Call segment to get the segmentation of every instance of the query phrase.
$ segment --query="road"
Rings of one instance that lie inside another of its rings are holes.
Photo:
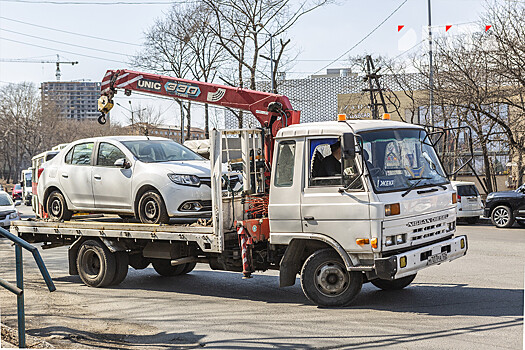
[[[26,302],[28,333],[44,338],[59,348],[112,348],[184,349],[195,348],[228,349],[272,348],[295,349],[364,349],[382,347],[397,349],[522,349],[523,334],[525,239],[525,230],[520,228],[497,229],[487,224],[479,224],[474,226],[458,225],[458,232],[469,236],[469,250],[466,256],[453,262],[423,270],[409,287],[402,291],[384,292],[367,283],[352,305],[346,308],[326,309],[315,307],[304,297],[298,281],[294,287],[278,288],[277,272],[257,273],[252,280],[242,280],[240,274],[214,271],[201,264],[189,275],[167,278],[159,277],[152,268],[139,271],[131,269],[127,278],[120,286],[100,289],[90,288],[82,284],[78,276],[69,276],[67,269],[67,248],[58,248],[40,252],[56,284],[57,292],[48,293],[35,265],[26,253]],[[14,281],[14,249],[4,240],[0,240],[1,277]],[[16,326],[16,297],[0,289],[0,304],[3,322],[11,326]]]

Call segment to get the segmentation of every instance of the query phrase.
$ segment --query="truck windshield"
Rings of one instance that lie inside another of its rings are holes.
[[[360,134],[363,139],[364,150],[363,154],[375,191],[379,193],[405,190],[411,187],[422,187],[449,183],[433,147],[432,147],[425,131],[420,129],[391,129],[365,132]]]

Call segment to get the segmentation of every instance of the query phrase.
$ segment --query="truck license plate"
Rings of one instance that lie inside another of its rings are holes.
[[[428,265],[430,265],[446,261],[447,257],[447,253],[446,251],[428,257],[427,264]]]

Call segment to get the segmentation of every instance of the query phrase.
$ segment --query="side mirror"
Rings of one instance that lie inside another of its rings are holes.
[[[342,151],[342,157],[345,158],[352,158],[354,157],[356,153],[355,140],[355,135],[352,133],[344,133],[342,137],[342,145],[341,143]]]
[[[129,162],[124,158],[119,158],[121,159],[117,159],[114,163],[114,166],[126,169],[129,169],[131,166],[130,162]]]
[[[21,200],[17,200],[16,202],[15,200],[15,206],[19,206],[23,203],[22,202]]]

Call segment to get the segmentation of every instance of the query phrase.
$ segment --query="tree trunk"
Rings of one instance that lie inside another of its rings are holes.
[[[490,158],[488,154],[488,149],[487,151],[486,143],[483,141],[481,144],[484,162],[485,174],[487,189],[488,193],[493,192],[493,180],[490,162]]]

